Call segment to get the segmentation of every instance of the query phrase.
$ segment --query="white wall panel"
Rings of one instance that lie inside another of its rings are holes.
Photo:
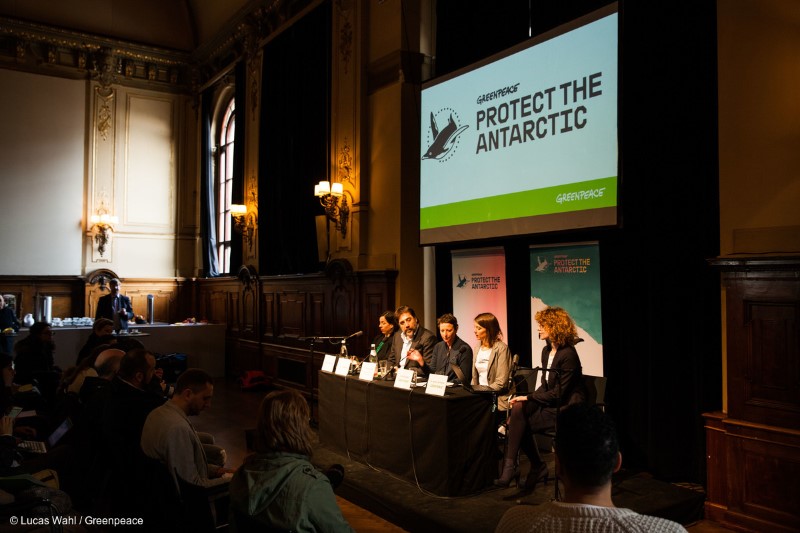
[[[37,75],[0,69],[0,179],[0,225],[0,275],[79,275],[82,271],[82,222],[84,203],[85,137],[85,82]]]
[[[162,98],[128,93],[126,105],[126,140],[124,166],[124,224],[140,226],[151,230],[174,233],[175,180],[174,139],[174,101],[168,97]]]

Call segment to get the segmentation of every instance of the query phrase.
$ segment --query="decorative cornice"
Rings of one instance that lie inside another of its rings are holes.
[[[97,79],[114,75],[114,83],[144,86],[148,88],[181,92],[188,92],[191,87],[193,65],[190,54],[131,43],[79,32],[54,28],[4,17],[0,17],[0,65],[31,72],[75,78]]]
[[[103,74],[104,66],[110,62],[115,83],[172,92],[197,93],[211,80],[217,77],[241,58],[252,59],[267,40],[293,22],[295,16],[324,0],[256,0],[249,3],[226,24],[217,36],[190,53],[147,46],[100,36],[31,23],[0,16],[0,68],[9,68],[76,79],[97,79]]]

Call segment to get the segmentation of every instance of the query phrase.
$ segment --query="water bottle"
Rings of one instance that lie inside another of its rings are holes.
[[[378,360],[376,350],[375,344],[371,344],[371,347],[369,355],[369,362],[372,362],[377,363]]]

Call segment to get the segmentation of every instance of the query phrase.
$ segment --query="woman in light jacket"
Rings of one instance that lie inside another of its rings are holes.
[[[505,412],[508,408],[508,399],[501,394],[507,389],[511,362],[511,356],[508,346],[501,340],[502,332],[497,319],[492,313],[482,313],[474,318],[474,332],[479,344],[473,352],[472,386],[487,386],[498,393],[498,409]]]
[[[232,510],[231,529],[238,533],[253,531],[274,531],[353,533],[338,507],[329,477],[315,468],[308,460],[312,450],[309,422],[310,412],[306,400],[296,391],[290,389],[268,393],[259,409],[255,439],[255,454],[248,457],[232,478],[229,489]]]

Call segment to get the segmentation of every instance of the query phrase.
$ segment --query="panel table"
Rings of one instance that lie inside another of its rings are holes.
[[[417,387],[411,390],[395,389],[392,382],[377,381],[367,382],[354,377],[345,377],[319,371],[319,433],[321,442],[355,460],[389,472],[418,485],[423,489],[440,496],[459,496],[477,493],[491,484],[497,473],[497,444],[491,395],[470,393],[458,387],[449,388],[444,397],[425,394],[424,387]]]

